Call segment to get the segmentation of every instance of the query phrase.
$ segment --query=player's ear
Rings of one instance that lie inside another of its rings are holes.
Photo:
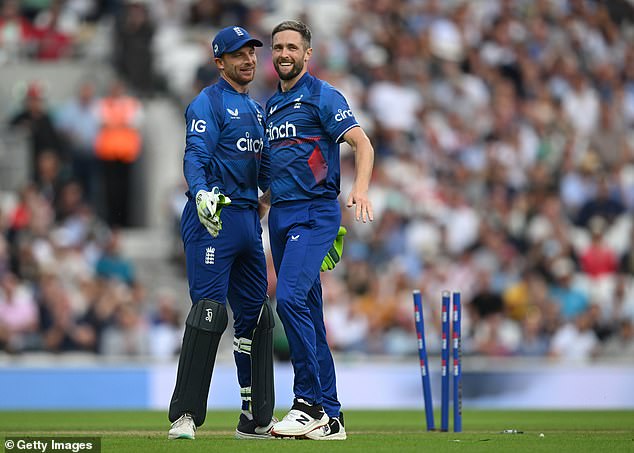
[[[304,58],[304,62],[306,63],[311,59],[312,53],[312,47],[306,50]]]
[[[214,58],[214,61],[216,65],[219,70],[224,70],[224,60],[223,62],[222,58]]]

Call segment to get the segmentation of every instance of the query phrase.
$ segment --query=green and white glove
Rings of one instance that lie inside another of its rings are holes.
[[[211,191],[199,190],[196,196],[196,203],[198,216],[201,223],[208,231],[213,238],[217,237],[222,227],[222,222],[220,218],[220,214],[223,207],[228,205],[232,202],[229,197],[222,194],[218,187],[213,187]]]
[[[346,235],[347,231],[344,226],[340,226],[336,237],[333,244],[323,260],[320,270],[322,272],[334,269],[336,265],[341,259],[343,251],[344,237]]]

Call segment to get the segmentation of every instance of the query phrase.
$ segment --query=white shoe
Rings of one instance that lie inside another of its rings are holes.
[[[347,440],[347,435],[344,426],[343,412],[339,417],[331,417],[327,424],[306,434],[305,437],[312,440]]]
[[[288,414],[280,421],[272,427],[271,434],[278,437],[296,437],[303,436],[318,428],[327,424],[329,420],[328,416],[324,411],[321,405],[309,405],[303,400],[299,399],[295,399],[292,407]]]
[[[191,415],[186,413],[184,414],[174,422],[172,424],[168,434],[168,439],[172,440],[175,439],[195,439],[196,426],[193,419]]]

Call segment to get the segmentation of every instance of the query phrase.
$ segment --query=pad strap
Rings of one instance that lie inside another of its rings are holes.
[[[240,392],[241,400],[250,402],[252,399],[252,390],[251,386],[247,386],[249,387],[242,387],[240,388]]]
[[[244,353],[250,356],[252,348],[252,340],[244,337],[238,338],[234,337],[233,342],[233,348],[234,352]]]
[[[198,303],[194,304],[191,309],[186,320],[186,325],[206,332],[223,333],[227,326],[228,322],[228,317],[225,305],[210,299],[201,299]]]

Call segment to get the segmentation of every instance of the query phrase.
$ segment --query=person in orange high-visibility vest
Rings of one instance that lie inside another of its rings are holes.
[[[127,94],[123,83],[117,80],[112,83],[108,95],[99,101],[97,110],[101,125],[101,129],[96,137],[95,148],[96,157],[100,163],[104,194],[106,220],[110,225],[125,226],[130,226],[129,200],[130,196],[130,181],[132,164],[137,160],[142,149],[142,138],[139,128],[143,116],[142,105],[138,100]]]

